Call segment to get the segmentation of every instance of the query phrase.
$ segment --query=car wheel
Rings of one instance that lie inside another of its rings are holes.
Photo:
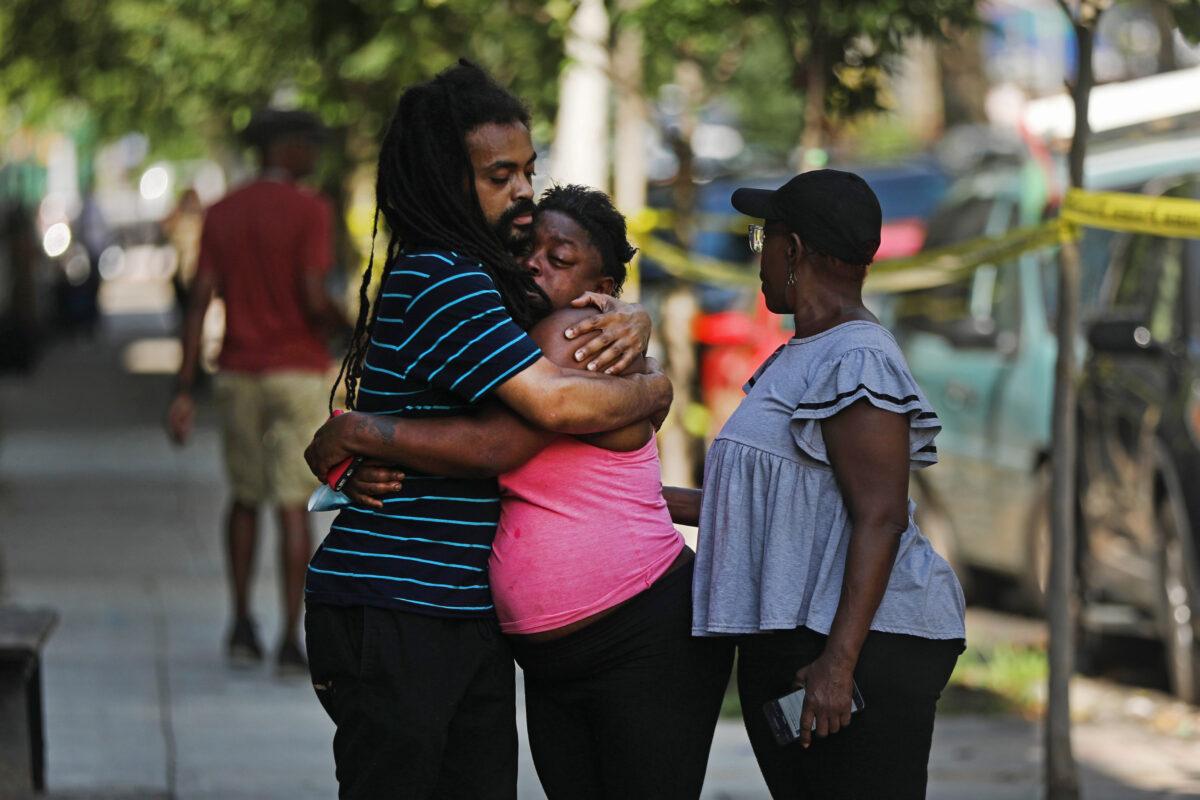
[[[1159,621],[1165,647],[1168,675],[1173,694],[1186,702],[1195,703],[1200,699],[1200,640],[1196,635],[1196,622],[1200,613],[1200,592],[1197,585],[1193,549],[1186,538],[1190,533],[1182,507],[1169,489],[1157,503],[1156,518],[1160,539],[1159,560],[1160,572]]]

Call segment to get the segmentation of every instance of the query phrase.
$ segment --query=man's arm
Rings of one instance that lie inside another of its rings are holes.
[[[526,462],[553,440],[555,434],[537,429],[498,403],[493,403],[476,415],[417,419],[353,412],[331,418],[316,433],[305,454],[309,468],[322,481],[330,469],[349,457],[360,456],[384,463],[401,465],[438,475],[453,477],[491,477],[511,470]],[[372,467],[361,470],[365,482],[384,482]]]
[[[216,280],[212,270],[199,270],[196,275],[191,289],[183,326],[181,363],[177,377],[176,392],[168,410],[167,420],[169,433],[176,443],[183,444],[187,441],[193,425],[195,408],[192,392],[199,366],[200,347],[205,314],[215,292]]]

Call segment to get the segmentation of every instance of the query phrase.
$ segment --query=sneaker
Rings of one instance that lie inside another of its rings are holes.
[[[279,648],[276,659],[276,672],[281,677],[305,677],[309,675],[308,663],[298,644],[293,640],[289,640],[282,643]]]
[[[263,652],[258,639],[254,623],[249,617],[243,617],[236,621],[231,632],[228,643],[228,657],[231,665],[237,668],[244,668],[256,666],[263,660]]]

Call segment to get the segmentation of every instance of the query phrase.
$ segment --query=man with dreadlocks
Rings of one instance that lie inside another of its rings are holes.
[[[494,397],[538,429],[586,434],[618,428],[667,409],[671,385],[660,372],[618,377],[599,374],[614,355],[596,357],[594,372],[565,369],[546,359],[525,330],[549,311],[549,300],[511,252],[530,235],[534,209],[531,182],[535,160],[526,108],[476,66],[462,63],[404,92],[382,142],[377,179],[377,207],[390,233],[382,281],[375,303],[367,296],[373,275],[373,256],[360,289],[360,311],[350,351],[342,366],[349,407],[379,421],[380,436],[386,436],[386,417],[451,417],[475,414],[480,402]],[[411,473],[375,507],[354,504],[341,512],[309,565],[306,593],[310,670],[317,695],[337,727],[333,745],[342,798],[514,798],[516,794],[516,740],[513,661],[501,634],[487,581],[488,558],[499,517],[499,494],[495,478],[457,478]]]

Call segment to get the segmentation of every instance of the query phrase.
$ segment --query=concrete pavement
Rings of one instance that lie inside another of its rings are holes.
[[[185,451],[170,448],[159,424],[171,380],[162,374],[130,374],[123,359],[131,342],[170,335],[166,318],[149,315],[111,318],[108,331],[99,343],[64,343],[50,349],[34,377],[0,377],[0,551],[4,557],[7,600],[55,607],[63,617],[44,656],[49,780],[54,797],[159,797],[234,800],[330,798],[336,796],[330,745],[332,729],[305,681],[281,682],[268,669],[234,672],[224,665],[222,645],[227,607],[219,534],[224,496],[212,415],[202,415],[195,440]],[[940,718],[931,768],[931,798],[1036,798],[1040,752],[1035,724],[1006,717]],[[1162,742],[1140,728],[1090,730],[1084,725],[1076,739],[1090,798],[1200,797],[1200,754],[1192,741]],[[767,797],[740,724],[729,721],[719,727],[704,797],[746,800]],[[275,643],[278,605],[273,527],[266,519],[255,602],[264,644]],[[522,798],[542,797],[524,745],[521,768]]]

